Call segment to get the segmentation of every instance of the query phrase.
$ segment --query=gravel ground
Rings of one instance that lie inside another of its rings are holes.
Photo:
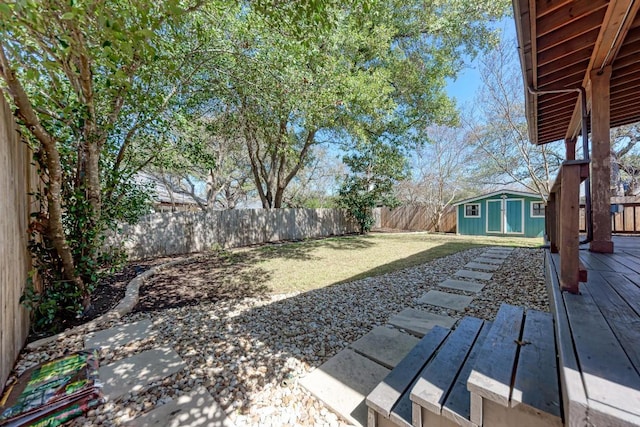
[[[318,425],[337,426],[346,424],[299,385],[298,380],[375,327],[386,323],[391,316],[408,307],[430,309],[426,306],[416,306],[415,300],[482,253],[485,249],[471,249],[418,266],[377,277],[369,278],[299,294],[281,295],[180,307],[157,312],[142,312],[129,315],[111,325],[127,323],[147,318],[151,319],[158,334],[115,351],[102,351],[100,364],[106,364],[161,345],[172,346],[187,363],[186,369],[135,394],[129,394],[118,400],[108,402],[75,421],[73,425],[119,425],[171,399],[202,385],[206,387],[236,425],[269,426]],[[464,314],[493,319],[502,302],[549,311],[543,272],[543,250],[518,248],[510,256]],[[14,378],[30,366],[82,348],[82,335],[76,335],[52,343],[35,351],[22,353],[14,371]],[[461,313],[433,307],[432,312],[460,317]]]

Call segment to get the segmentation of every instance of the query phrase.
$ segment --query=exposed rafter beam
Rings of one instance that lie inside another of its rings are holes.
[[[583,86],[586,90],[589,109],[591,104],[591,88],[590,75],[592,70],[597,70],[601,71],[604,67],[611,65],[614,61],[633,22],[640,6],[640,1],[632,0],[611,0],[607,9],[588,67],[585,72],[583,80]],[[581,107],[579,98],[576,103],[570,123],[566,133],[565,139],[571,139],[576,137],[580,133],[581,125]]]

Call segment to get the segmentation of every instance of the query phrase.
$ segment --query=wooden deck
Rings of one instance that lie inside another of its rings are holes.
[[[640,237],[625,237],[614,237],[614,254],[592,253],[585,249],[580,250],[580,259],[588,271],[588,281],[580,285],[580,294],[561,293],[558,280],[559,264],[559,255],[547,252],[547,279],[551,301],[551,309],[556,320],[556,337],[563,396],[565,425],[631,425],[640,426]]]

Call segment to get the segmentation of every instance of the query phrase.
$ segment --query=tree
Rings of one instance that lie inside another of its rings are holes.
[[[413,175],[411,179],[400,182],[397,187],[398,199],[404,203],[422,206],[426,208],[428,213],[430,228],[439,231],[440,222],[445,211],[468,185],[465,178],[468,171],[472,156],[462,129],[442,126],[433,126],[430,130],[428,140],[417,147],[413,159],[412,169]]]
[[[246,142],[256,187],[264,208],[281,207],[289,184],[308,163],[311,150],[330,135],[350,148],[349,141],[366,139],[371,129],[386,125],[386,133],[409,144],[420,139],[425,130],[434,123],[454,123],[456,118],[455,108],[444,92],[446,78],[455,76],[462,66],[464,53],[472,55],[491,44],[494,39],[487,23],[504,15],[507,3],[503,1],[468,1],[445,2],[438,5],[392,0],[370,3],[362,9],[348,4],[327,6],[330,15],[337,17],[334,25],[326,31],[314,29],[304,43],[297,43],[291,33],[273,28],[269,19],[261,20],[247,14],[247,26],[240,28],[236,42],[238,53],[234,59],[243,73],[229,75],[227,102],[233,105],[240,131]]]
[[[337,189],[337,183],[339,178],[344,176],[346,172],[346,167],[342,161],[334,154],[330,154],[325,147],[317,146],[311,154],[310,160],[291,183],[286,194],[284,202],[285,206],[293,208],[326,208],[335,206],[335,197]]]
[[[345,48],[351,48],[356,30],[351,22],[343,23],[332,32],[318,32],[304,44],[295,43],[289,35],[276,31],[260,19],[253,16],[247,23],[247,28],[239,32],[237,43],[243,53],[238,58],[238,68],[244,70],[242,74],[232,75],[229,86],[233,88],[230,101],[234,105],[238,130],[245,143],[256,188],[264,208],[282,208],[287,187],[310,161],[313,148],[320,143],[322,134],[341,127],[340,121],[348,121],[348,108],[359,108],[369,115],[377,108],[388,110],[388,99],[383,95],[389,90],[385,77],[379,72],[366,72],[356,69],[344,54]]]
[[[251,183],[251,175],[248,157],[244,148],[244,141],[231,130],[231,119],[226,113],[217,116],[191,117],[175,129],[174,139],[181,143],[167,146],[145,171],[165,187],[170,194],[179,194],[187,197],[203,210],[218,209],[233,209],[241,202],[247,199],[248,194],[255,191]]]
[[[347,209],[350,215],[358,224],[361,234],[367,233],[371,228],[374,222],[372,209],[379,205],[383,205],[392,208],[397,206],[398,202],[394,194],[394,186],[407,176],[407,165],[406,158],[400,147],[380,137],[372,141],[363,142],[359,150],[346,156],[343,160],[349,169],[349,173],[344,179],[339,189],[337,202],[340,207]]]
[[[621,126],[611,130],[612,150],[612,186],[615,190],[614,194],[620,196],[624,195],[629,196],[637,195],[640,189],[639,181],[640,179],[640,143],[640,124],[636,123],[631,125]]]
[[[534,145],[529,142],[524,105],[524,91],[514,44],[510,41],[503,41],[497,48],[481,58],[479,67],[483,85],[477,103],[480,111],[476,112],[477,116],[473,118],[473,112],[467,113],[466,124],[469,141],[476,149],[477,168],[474,179],[478,184],[507,186],[517,184],[539,195],[546,201],[552,183],[562,159],[563,150],[560,144]]]
[[[119,220],[133,220],[146,209],[146,193],[133,180],[135,173],[162,151],[160,145],[164,140],[167,119],[171,111],[177,109],[185,91],[194,85],[203,64],[211,62],[213,55],[199,44],[202,40],[198,22],[191,14],[201,6],[200,1],[186,2],[175,0],[163,2],[68,2],[53,0],[49,2],[3,3],[0,7],[0,76],[25,140],[32,145],[45,188],[41,196],[41,211],[35,215],[30,228],[33,235],[31,250],[44,283],[42,291],[24,295],[33,308],[48,306],[43,319],[38,319],[36,326],[52,321],[56,315],[74,315],[89,308],[90,296],[107,255],[102,248],[103,234]]]
[[[483,45],[488,19],[502,14],[503,2],[465,0],[425,7],[416,1],[406,8],[396,0],[381,2],[302,1],[298,2],[246,2],[187,0],[148,1],[72,1],[53,0],[46,2],[0,2],[0,75],[25,139],[32,144],[44,184],[42,211],[34,217],[32,251],[45,281],[44,291],[32,303],[48,299],[74,314],[87,309],[104,256],[101,243],[104,233],[122,219],[133,221],[145,208],[145,191],[135,184],[135,174],[146,167],[162,167],[171,161],[165,154],[185,152],[194,141],[176,138],[183,130],[175,119],[209,111],[214,118],[226,110],[233,119],[233,141],[244,142],[258,192],[265,207],[281,207],[287,187],[310,160],[310,151],[328,135],[338,135],[347,140],[362,140],[362,136],[394,114],[394,134],[404,135],[436,117],[446,116],[441,105],[445,77],[453,75],[460,64],[461,50]],[[210,176],[213,189],[217,178]]]

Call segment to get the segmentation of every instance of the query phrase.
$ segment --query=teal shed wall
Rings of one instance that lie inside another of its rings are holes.
[[[479,235],[537,237],[542,237],[544,232],[545,219],[531,216],[531,203],[542,202],[539,198],[507,193],[502,193],[494,195],[470,201],[457,206],[457,233],[465,235]],[[464,218],[465,204],[480,204],[480,216],[476,218]],[[502,194],[506,194],[509,206],[507,213],[507,233],[504,229],[501,206]],[[509,202],[511,200],[522,200],[522,204],[515,202]],[[503,231],[490,231],[501,227]],[[519,209],[521,205],[523,212]]]

